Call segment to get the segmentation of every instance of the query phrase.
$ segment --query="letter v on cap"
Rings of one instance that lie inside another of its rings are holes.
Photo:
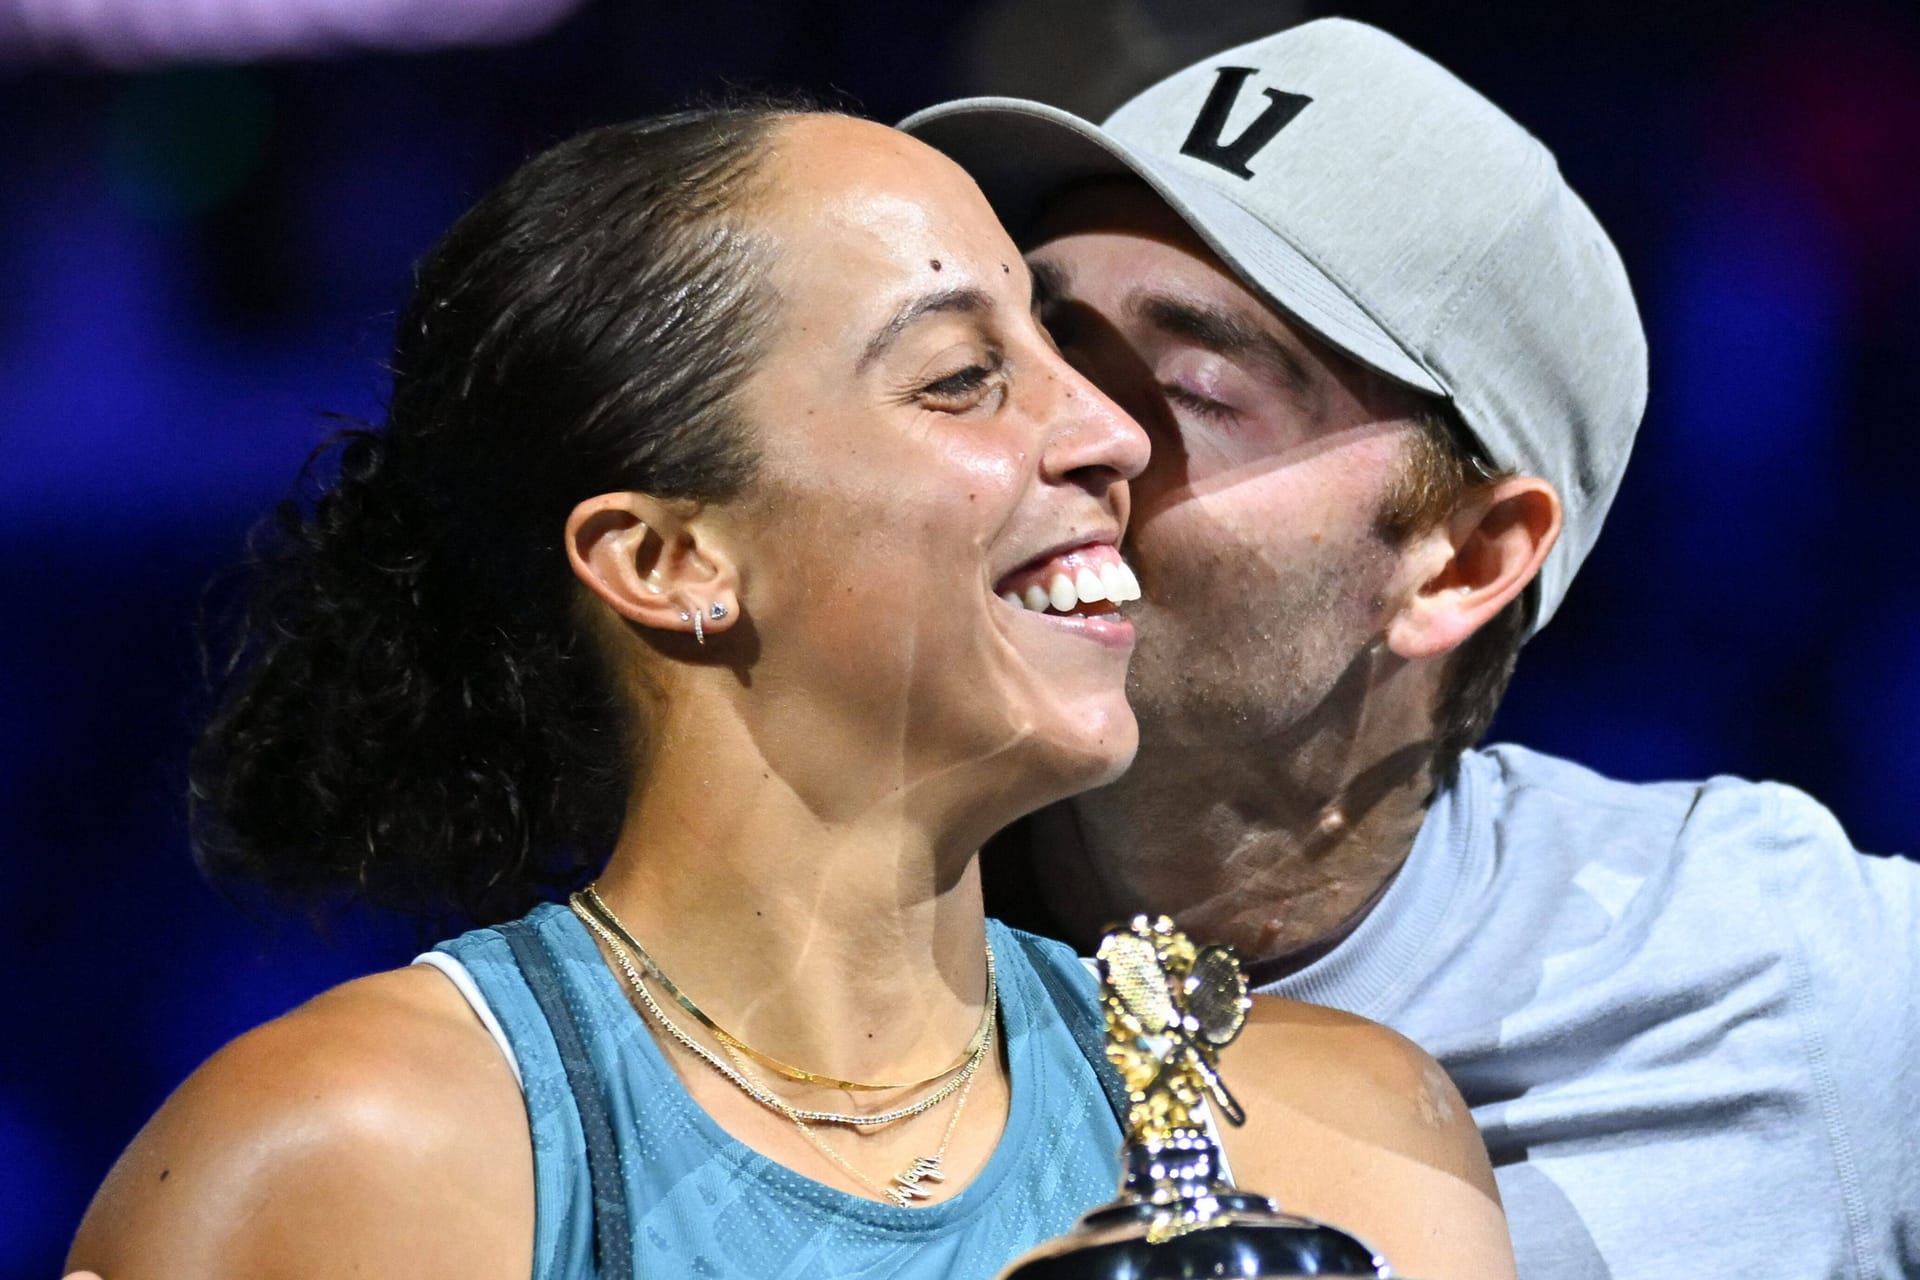
[[[1207,162],[1247,181],[1254,176],[1249,162],[1312,101],[1310,97],[1270,88],[1262,90],[1269,101],[1259,116],[1250,123],[1232,143],[1225,142],[1223,136],[1229,116],[1243,84],[1256,70],[1248,67],[1218,67],[1217,78],[1180,149],[1181,153]]]

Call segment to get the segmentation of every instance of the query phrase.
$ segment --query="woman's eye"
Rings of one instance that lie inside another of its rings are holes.
[[[1236,418],[1239,414],[1234,408],[1177,383],[1170,383],[1162,385],[1162,391],[1168,402],[1206,419],[1221,420]]]
[[[922,386],[919,393],[921,401],[936,410],[951,412],[974,407],[992,390],[1000,371],[997,365],[978,364],[954,372]]]

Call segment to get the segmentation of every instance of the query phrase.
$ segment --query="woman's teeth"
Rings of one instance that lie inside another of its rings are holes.
[[[1081,605],[1107,601],[1117,604],[1139,599],[1142,593],[1136,577],[1126,564],[1109,562],[1098,567],[1082,566],[1071,572],[1056,572],[1044,583],[1030,584],[1023,593],[1009,590],[1000,597],[1012,607],[1037,612],[1069,613]]]

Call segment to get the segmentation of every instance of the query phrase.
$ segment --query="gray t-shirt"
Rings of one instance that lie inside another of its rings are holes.
[[[1351,1011],[1391,1025],[1435,1054],[1457,1082],[1486,1137],[1512,1227],[1522,1280],[1672,1280],[1673,1276],[1878,1279],[1920,1275],[1920,935],[1920,864],[1857,853],[1833,817],[1810,797],[1785,786],[1719,778],[1704,783],[1626,784],[1524,749],[1504,745],[1463,758],[1458,784],[1438,794],[1406,865],[1362,925],[1329,955],[1266,990]]]

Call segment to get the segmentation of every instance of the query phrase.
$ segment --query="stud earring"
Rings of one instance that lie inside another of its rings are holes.
[[[712,619],[716,621],[722,620],[728,616],[728,609],[726,605],[717,601],[711,605],[710,614]]]

